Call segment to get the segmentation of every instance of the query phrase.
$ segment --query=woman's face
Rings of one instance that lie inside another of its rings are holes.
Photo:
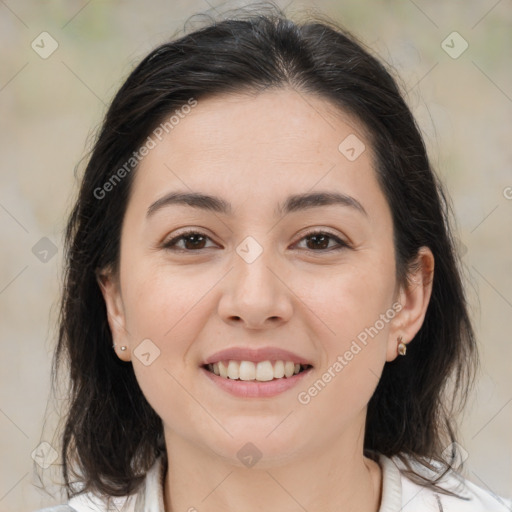
[[[242,454],[258,450],[266,461],[292,459],[329,446],[344,433],[347,440],[360,439],[368,404],[386,362],[395,358],[398,334],[408,341],[420,327],[425,304],[407,304],[407,297],[396,282],[391,212],[374,173],[370,146],[358,123],[319,98],[287,90],[273,90],[254,96],[230,95],[202,100],[150,150],[137,169],[122,228],[119,280],[107,278],[102,282],[115,344],[129,347],[117,356],[131,361],[143,394],[162,419],[167,441],[178,440],[200,448],[204,453],[242,464]],[[224,360],[232,377],[241,368],[245,381],[215,375],[203,366],[206,362]],[[294,377],[280,377],[284,369],[297,361],[311,366]],[[172,202],[170,194],[199,194],[217,199]],[[338,194],[338,201],[299,199],[310,194]],[[225,349],[240,349],[239,353],[215,355]],[[189,230],[196,234],[176,238]]]

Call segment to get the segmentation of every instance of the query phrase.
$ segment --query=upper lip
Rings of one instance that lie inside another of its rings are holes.
[[[256,349],[240,347],[234,347],[218,351],[207,358],[200,364],[205,365],[222,361],[234,360],[237,361],[250,361],[255,362],[268,361],[275,361],[280,360],[285,361],[291,361],[296,364],[313,365],[309,360],[290,351],[274,347],[268,347]]]

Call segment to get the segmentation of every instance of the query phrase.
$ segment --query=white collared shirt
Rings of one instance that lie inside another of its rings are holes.
[[[504,498],[482,488],[453,471],[444,476],[438,485],[458,494],[460,498],[447,495],[413,482],[403,471],[406,467],[397,456],[387,457],[378,453],[378,462],[382,469],[382,489],[381,504],[378,512],[512,512],[512,500]],[[113,499],[114,506],[107,510],[105,503],[89,494],[76,496],[70,500],[67,507],[56,507],[38,511],[41,512],[165,512],[163,494],[165,467],[160,456],[148,471],[146,477],[137,493],[129,496]],[[411,461],[416,470],[432,475],[432,471]]]

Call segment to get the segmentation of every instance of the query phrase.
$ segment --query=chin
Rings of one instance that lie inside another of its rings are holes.
[[[234,466],[251,468],[255,466],[260,469],[264,469],[279,466],[295,459],[299,455],[301,443],[295,432],[291,433],[282,426],[276,428],[277,423],[274,423],[272,428],[268,429],[265,421],[265,428],[256,428],[254,419],[249,424],[244,425],[239,422],[237,429],[228,429],[233,436],[232,438],[226,435],[208,442],[210,451],[230,464]]]

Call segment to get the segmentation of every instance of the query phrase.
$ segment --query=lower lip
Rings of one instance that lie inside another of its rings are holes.
[[[220,377],[202,367],[200,369],[205,373],[208,378],[222,389],[232,395],[237,397],[248,398],[253,398],[272,397],[290,389],[299,383],[305,375],[307,375],[313,368],[309,368],[291,377],[285,377],[264,382],[254,381],[243,381]]]

